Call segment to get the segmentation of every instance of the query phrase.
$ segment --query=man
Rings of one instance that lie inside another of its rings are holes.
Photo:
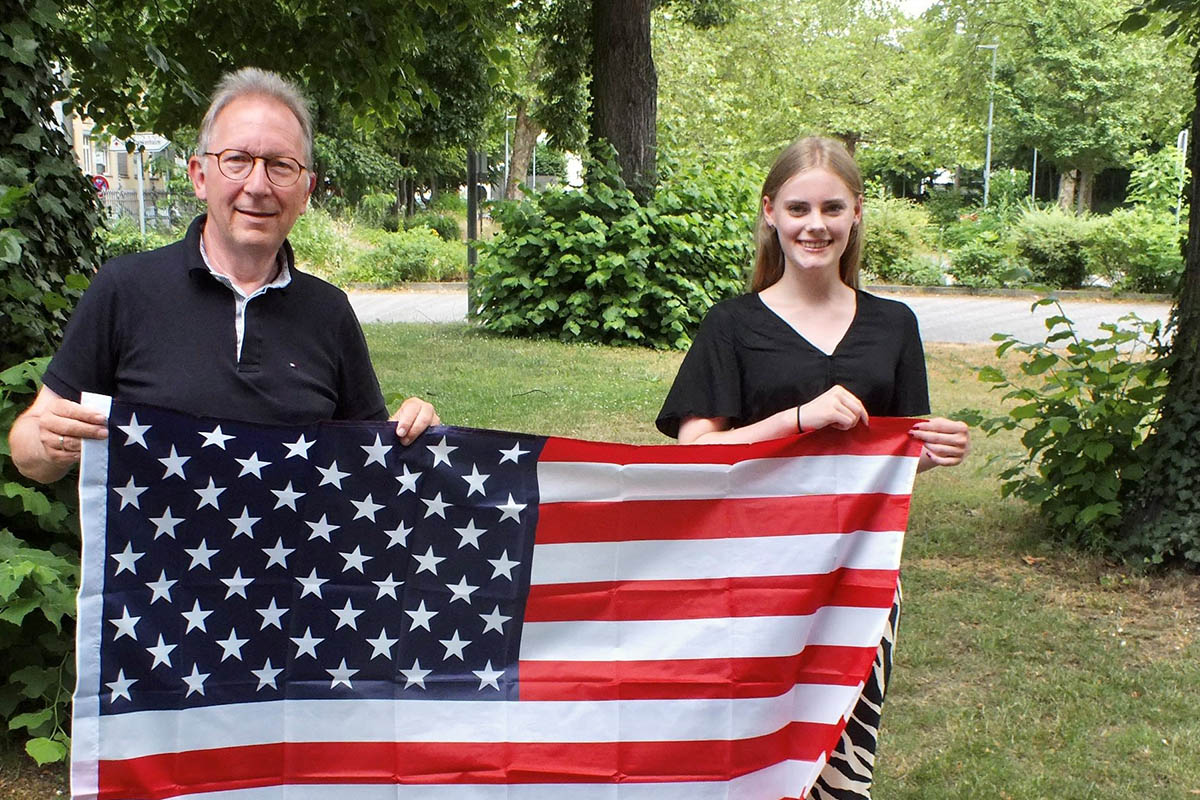
[[[91,391],[196,414],[269,424],[305,424],[328,419],[385,419],[388,414],[360,327],[343,291],[296,269],[287,236],[306,206],[316,180],[312,170],[312,126],[307,104],[295,86],[273,73],[247,68],[223,77],[202,123],[197,151],[187,165],[196,195],[207,203],[207,213],[194,220],[183,240],[159,250],[114,259],[99,271],[68,324],[62,345],[44,374],[44,385],[32,405],[13,425],[9,440],[14,464],[29,478],[46,482],[61,478],[79,458],[82,439],[106,437],[105,418],[79,404],[80,392]],[[393,416],[401,443],[408,445],[438,418],[431,404],[409,397]]]

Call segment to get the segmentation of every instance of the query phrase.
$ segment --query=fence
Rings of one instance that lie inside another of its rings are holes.
[[[177,228],[188,221],[202,210],[202,203],[194,195],[160,190],[145,190],[144,195],[144,206],[146,228]],[[134,189],[106,191],[103,198],[106,214],[110,219],[127,218],[139,223],[139,206],[138,191]]]

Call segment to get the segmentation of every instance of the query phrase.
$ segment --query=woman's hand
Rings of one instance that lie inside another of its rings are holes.
[[[964,460],[970,449],[969,429],[966,423],[938,417],[916,424],[910,432],[912,436],[922,441],[923,445],[918,471],[923,471],[936,466],[956,466]]]
[[[398,409],[391,415],[390,420],[396,422],[396,434],[404,446],[412,444],[429,426],[442,424],[432,404],[417,397],[410,397],[404,401]]]
[[[836,385],[811,401],[800,406],[798,410],[798,426],[800,431],[811,431],[831,426],[843,430],[847,430],[860,423],[869,426],[869,417],[861,401],[852,393],[840,385]]]

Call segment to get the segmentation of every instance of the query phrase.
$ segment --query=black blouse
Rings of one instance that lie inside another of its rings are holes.
[[[683,363],[655,423],[664,434],[676,438],[681,421],[689,417],[726,417],[734,428],[754,423],[786,408],[805,404],[839,383],[861,400],[869,414],[884,416],[921,416],[930,413],[923,349],[915,315],[905,304],[858,291],[856,312],[850,326],[831,355],[815,347],[761,301],[756,293],[725,300],[711,309]]]

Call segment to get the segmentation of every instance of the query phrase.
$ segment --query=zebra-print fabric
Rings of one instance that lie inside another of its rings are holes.
[[[898,587],[885,631],[878,648],[871,675],[866,682],[839,742],[819,776],[808,796],[808,800],[870,800],[882,705],[892,670],[892,653],[899,621],[901,595]]]

